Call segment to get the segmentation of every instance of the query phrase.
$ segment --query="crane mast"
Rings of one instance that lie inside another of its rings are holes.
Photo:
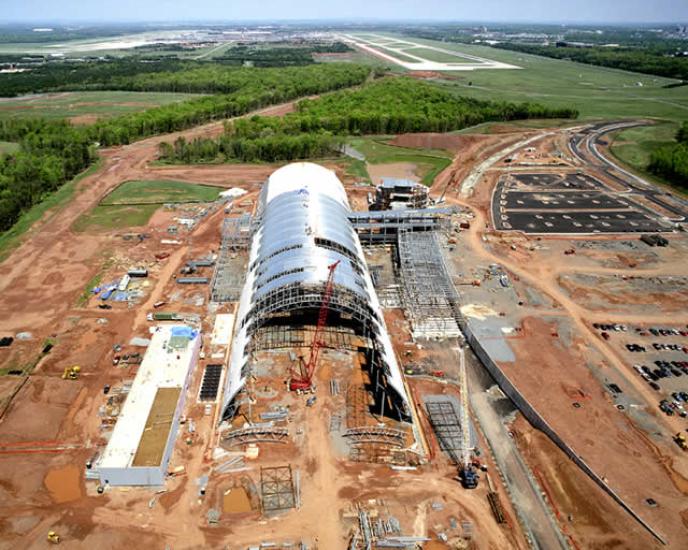
[[[297,377],[292,376],[289,382],[289,389],[292,391],[307,391],[312,389],[312,380],[317,364],[320,349],[324,344],[321,340],[321,334],[326,324],[328,312],[334,284],[334,273],[341,260],[339,260],[328,266],[329,272],[320,308],[315,332],[311,346],[308,362],[304,366],[303,359],[301,362],[301,375]]]
[[[478,483],[478,477],[474,469],[471,458],[472,452],[468,408],[468,388],[465,363],[465,355],[464,348],[460,346],[459,351],[460,400],[460,422],[462,434],[462,445],[460,471],[459,472],[462,484],[465,488],[472,489],[477,487]]]

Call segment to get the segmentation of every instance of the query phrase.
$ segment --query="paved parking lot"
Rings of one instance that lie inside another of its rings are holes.
[[[597,324],[592,327],[620,351],[625,361],[632,369],[630,376],[640,377],[656,391],[656,400],[658,408],[661,400],[666,400],[672,410],[671,415],[688,415],[688,402],[678,394],[688,394],[688,327],[683,326],[647,327],[630,326],[619,324]]]
[[[648,209],[634,202],[625,195],[614,192],[597,179],[587,174],[575,173],[515,173],[502,177],[496,187],[492,204],[493,218],[496,228],[502,230],[517,230],[529,233],[569,233],[573,234],[635,232],[654,232],[670,230],[670,225],[661,221]]]

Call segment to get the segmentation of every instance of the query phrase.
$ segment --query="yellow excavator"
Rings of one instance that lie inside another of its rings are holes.
[[[59,544],[60,542],[60,536],[56,532],[52,530],[48,532],[47,537],[48,542],[52,544]]]
[[[80,366],[73,366],[71,367],[65,367],[62,377],[62,379],[77,380],[81,371]]]

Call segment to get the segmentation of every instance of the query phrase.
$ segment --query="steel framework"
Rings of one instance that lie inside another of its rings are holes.
[[[437,437],[441,449],[448,454],[454,463],[458,465],[461,461],[460,454],[464,449],[462,428],[453,403],[448,401],[437,401],[435,402],[427,402],[426,407],[430,422]]]
[[[399,271],[402,284],[402,302],[412,326],[413,336],[418,337],[458,337],[461,333],[457,320],[459,313],[458,309],[459,305],[458,295],[446,267],[436,232],[417,232],[401,231],[398,235],[398,259]]]
[[[332,281],[332,292],[326,305],[334,323],[339,319],[345,319],[345,325],[355,328],[356,334],[371,342],[367,366],[375,376],[376,387],[385,393],[389,412],[393,411],[401,419],[410,420],[409,401],[380,306],[366,263],[360,241],[348,217],[351,212],[344,189],[334,173],[319,166],[307,163],[296,163],[284,167],[272,174],[262,192],[259,206],[258,223],[253,232],[246,282],[242,290],[237,316],[238,331],[234,340],[223,401],[223,418],[230,418],[236,411],[235,397],[245,384],[251,370],[250,355],[253,340],[261,328],[290,316],[297,320],[317,316],[326,291],[330,265],[339,262]]]
[[[236,262],[232,261],[237,251],[246,249],[249,245],[252,232],[252,219],[250,215],[244,213],[241,217],[227,218],[223,222],[221,233],[222,239],[213,277],[211,299],[215,302],[227,302],[236,301],[239,297],[244,278],[236,275]]]
[[[289,466],[282,466],[278,467],[261,467],[261,500],[263,511],[272,511],[290,509],[296,506],[295,492],[291,467]]]

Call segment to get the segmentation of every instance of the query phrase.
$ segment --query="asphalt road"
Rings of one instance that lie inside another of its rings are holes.
[[[627,187],[630,195],[642,195],[648,200],[656,204],[662,208],[674,214],[673,221],[685,221],[688,217],[688,202],[673,194],[659,188],[622,168],[599,151],[598,146],[602,145],[601,138],[613,131],[646,125],[643,121],[628,121],[630,122],[604,123],[594,125],[573,136],[568,143],[572,153],[584,162],[594,164],[601,167],[610,178]],[[666,200],[667,196],[671,196],[671,201]]]

